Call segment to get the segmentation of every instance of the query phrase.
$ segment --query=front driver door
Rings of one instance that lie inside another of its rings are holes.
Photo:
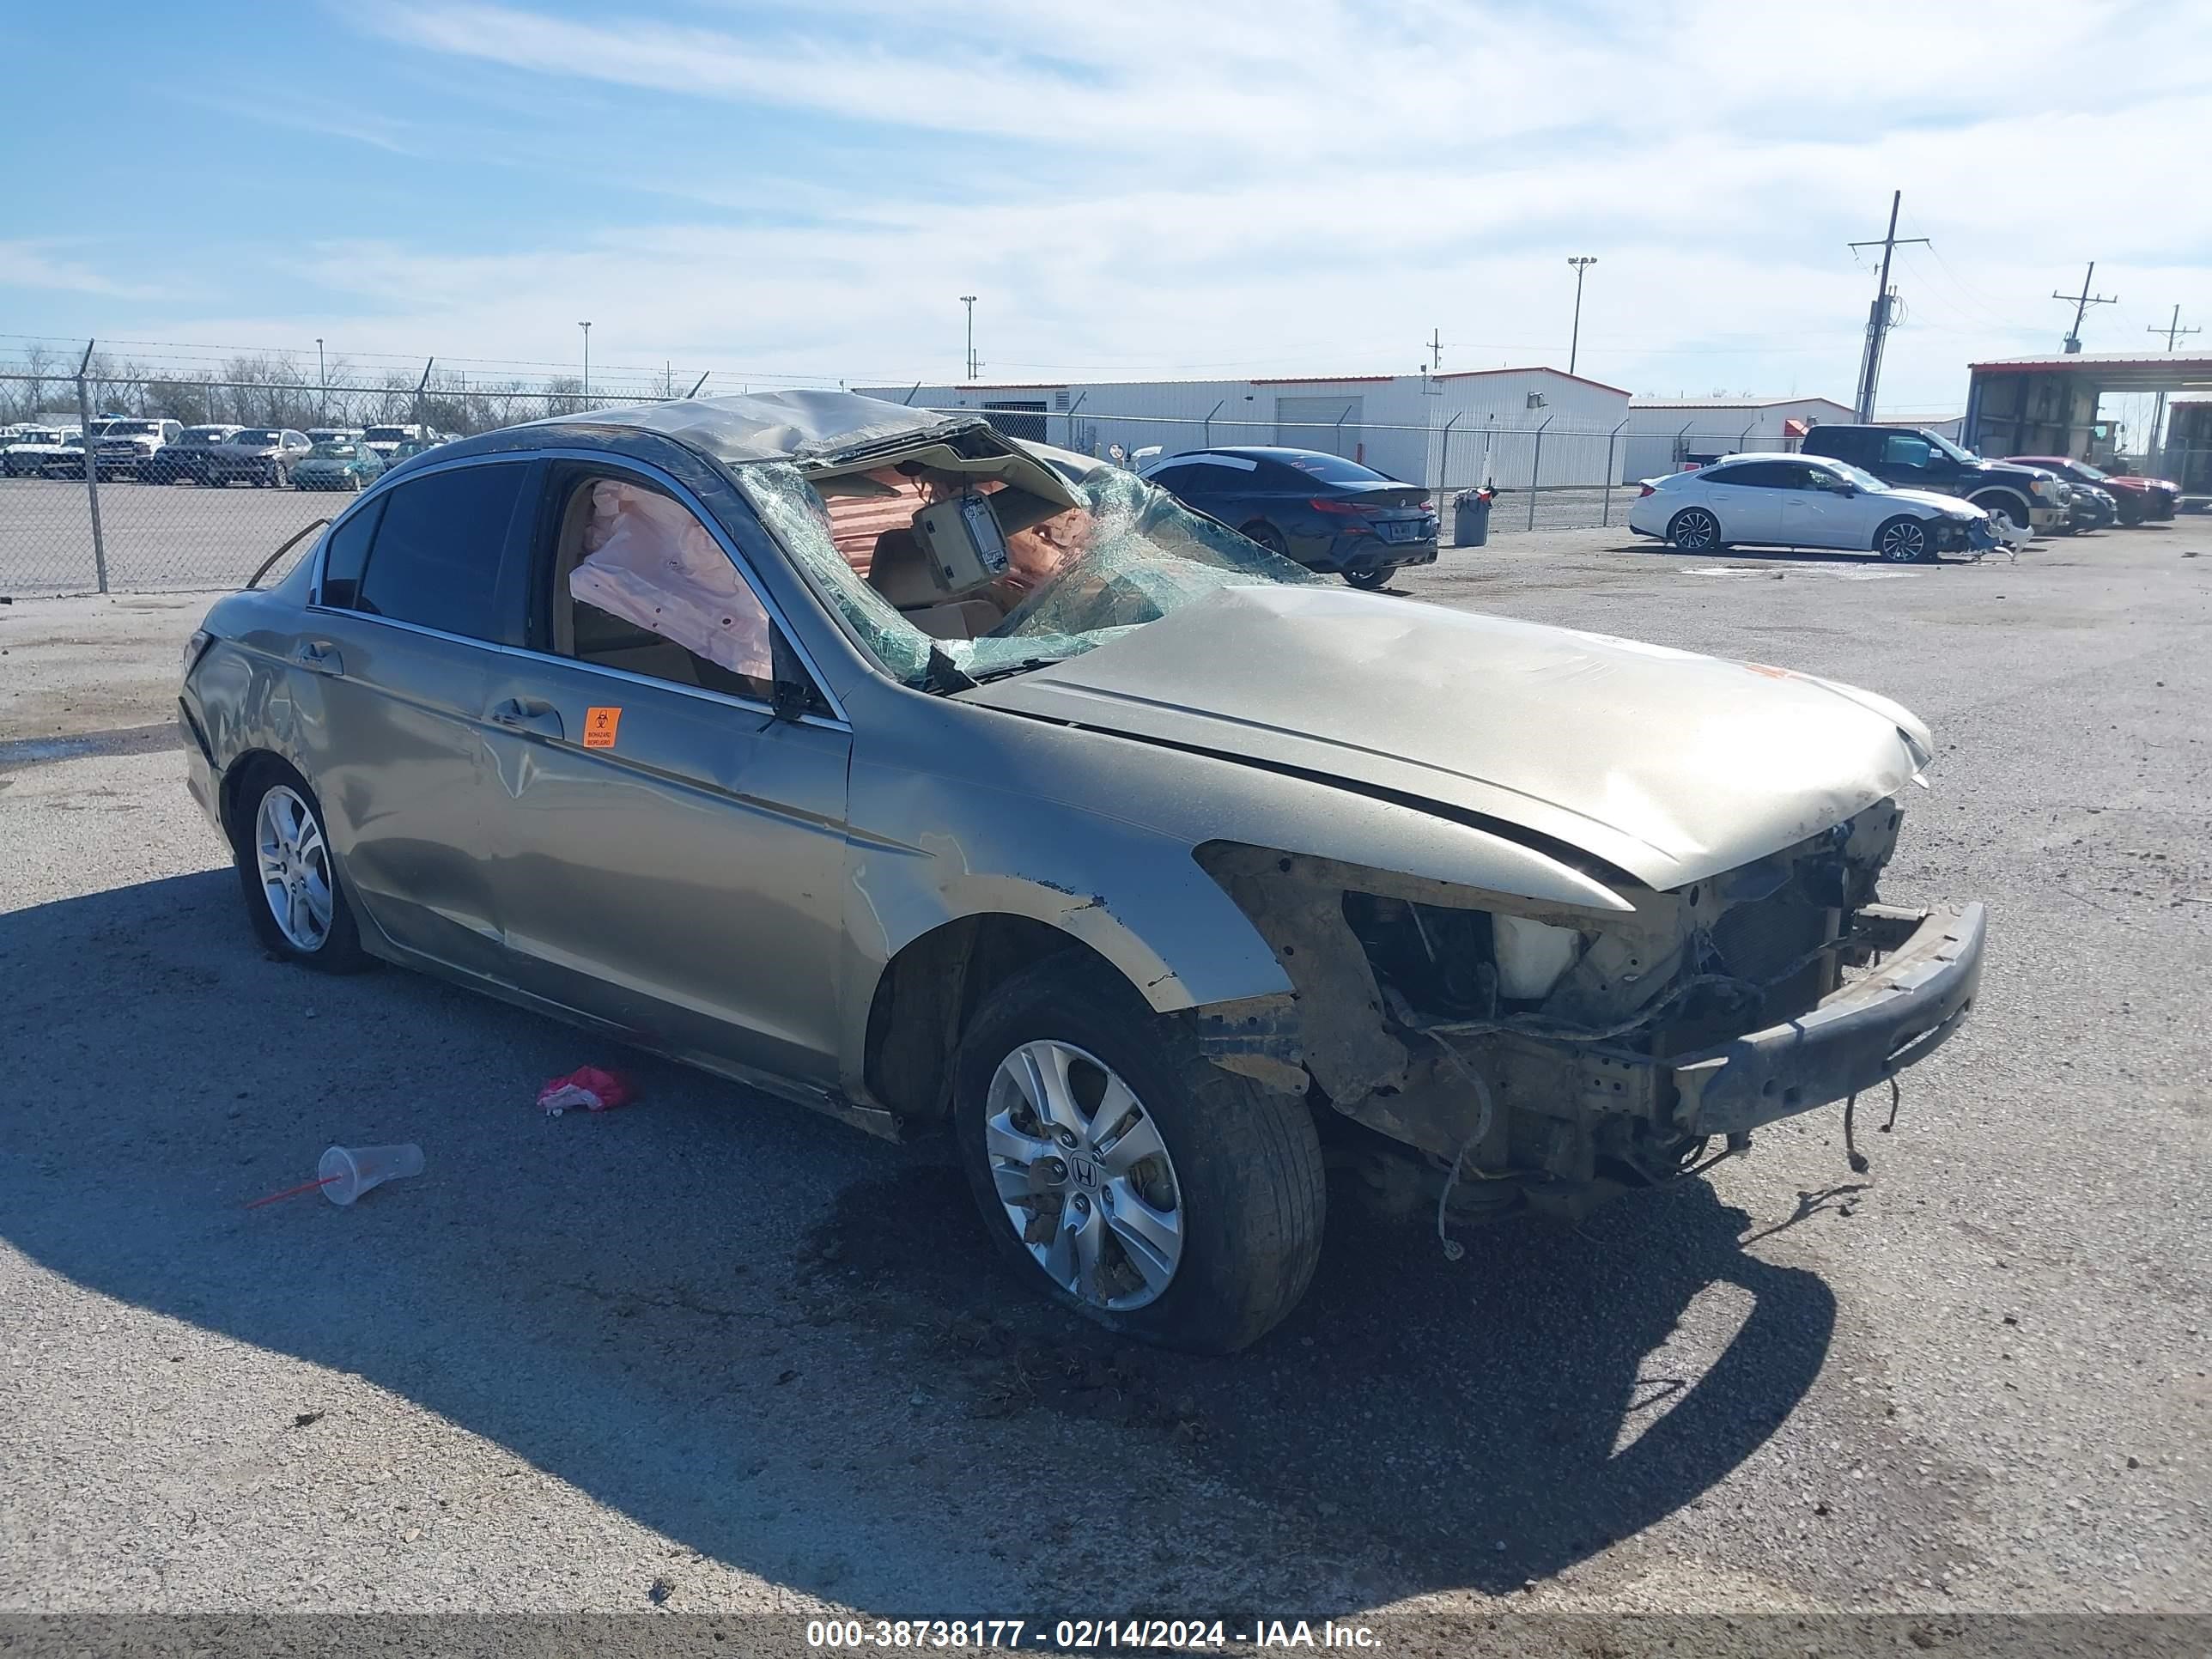
[[[724,536],[680,484],[653,470],[559,460],[543,474],[531,566],[535,592],[529,649],[505,654],[487,683],[483,711],[495,770],[495,913],[521,988],[620,1027],[650,1046],[825,1087],[835,1084],[849,731],[823,700]],[[653,586],[684,558],[695,564],[673,588]]]
[[[1867,538],[1854,534],[1856,498],[1841,494],[1842,479],[1822,468],[1800,461],[1769,463],[1777,473],[1784,538],[1791,546],[1818,548],[1864,547]]]

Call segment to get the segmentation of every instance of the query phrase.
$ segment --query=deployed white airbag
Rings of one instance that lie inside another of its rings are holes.
[[[651,631],[732,672],[769,682],[774,675],[769,622],[764,610],[722,549],[688,509],[672,499],[617,481],[603,480],[592,486],[592,514],[582,539],[588,556],[571,572],[571,597]]]

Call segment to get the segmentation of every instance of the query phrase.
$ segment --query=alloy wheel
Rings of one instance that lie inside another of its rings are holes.
[[[1153,1119],[1126,1083],[1093,1055],[1066,1043],[1040,1039],[1022,1044],[1003,1060],[994,1075],[985,1108],[985,1142],[993,1182],[1007,1221],[1038,1266],[1063,1290],[1095,1306],[1119,1312],[1142,1308],[1166,1291],[1181,1261],[1186,1236],[1181,1193],[1168,1149]]]
[[[256,815],[255,847],[260,885],[276,927],[289,943],[305,954],[319,951],[330,936],[333,909],[329,858],[319,824],[305,801],[289,787],[278,783],[264,793]]]
[[[1692,551],[1702,550],[1713,546],[1717,538],[1718,525],[1711,514],[1700,509],[1692,508],[1684,511],[1674,521],[1673,540],[1677,548]]]
[[[1888,525],[1882,532],[1879,550],[1883,559],[1897,562],[1919,562],[1924,556],[1928,541],[1924,527],[1916,521],[1901,520]]]

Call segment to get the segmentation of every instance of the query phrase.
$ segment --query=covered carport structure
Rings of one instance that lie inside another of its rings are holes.
[[[1962,442],[1985,455],[2046,454],[2106,463],[2116,453],[2108,422],[2100,413],[2100,400],[2106,395],[2160,393],[2159,414],[2145,438],[2143,470],[2175,479],[2191,494],[2212,489],[2212,451],[2197,451],[2177,433],[2159,433],[2168,396],[2212,391],[2212,356],[2081,353],[2049,357],[2004,360],[1972,364]]]

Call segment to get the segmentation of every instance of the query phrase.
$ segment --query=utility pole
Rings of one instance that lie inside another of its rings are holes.
[[[2076,313],[2073,327],[2063,341],[2063,351],[2067,354],[2078,354],[2081,350],[2080,331],[2087,307],[2093,304],[2116,303],[2118,296],[2091,295],[2091,279],[2094,276],[2094,262],[2091,260],[2087,267],[2081,295],[2068,295],[2054,291],[2051,297],[2076,306]]]
[[[1901,200],[1901,190],[1894,191],[1886,236],[1877,243],[1870,240],[1848,244],[1852,249],[1879,245],[1883,250],[1875,298],[1870,309],[1867,338],[1856,397],[1856,420],[1863,424],[1873,420],[1881,363],[1886,336],[1892,325],[1893,295],[1890,290],[1889,277],[1893,251],[1896,246],[1928,243],[1929,238],[1898,239],[1895,233]]]
[[[324,338],[317,336],[319,376],[319,419],[327,423],[327,379],[325,363]]]
[[[974,335],[974,308],[977,296],[969,295],[960,297],[966,309],[966,327],[965,378],[971,382],[978,377],[979,369],[975,352]]]
[[[1441,362],[1441,349],[1440,329],[1432,330],[1432,340],[1429,343],[1431,356],[1431,373],[1440,369]]]
[[[1578,355],[1579,318],[1584,276],[1587,267],[1597,262],[1595,257],[1570,257],[1566,262],[1575,269],[1577,284],[1569,371],[1570,375],[1574,374]]]
[[[2156,457],[2162,466],[2162,431],[2166,409],[2166,392],[2161,388],[2157,393],[2146,450],[2147,459]],[[2179,304],[2174,307],[2168,327],[2162,331],[2150,325],[2146,331],[2166,336],[2167,352],[2172,353],[2179,337],[2202,332],[2199,327],[2183,328],[2179,324]]]
[[[582,399],[588,405],[589,395],[589,332],[592,324],[588,319],[579,322],[583,339],[582,385]]]

